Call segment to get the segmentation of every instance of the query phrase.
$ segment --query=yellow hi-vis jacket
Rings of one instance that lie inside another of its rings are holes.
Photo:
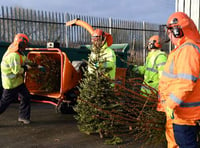
[[[105,43],[102,48],[103,49],[102,56],[101,58],[106,60],[106,62],[102,65],[107,68],[111,68],[111,70],[106,74],[104,75],[108,75],[110,78],[110,79],[114,80],[115,79],[116,71],[116,57],[115,53],[112,49],[107,46],[107,43]],[[96,56],[95,53],[92,52],[90,55],[90,58],[95,59]],[[92,72],[93,71],[91,67],[88,67],[88,70],[91,74]]]
[[[24,83],[24,69],[20,66],[24,65],[24,64],[26,60],[26,56],[21,55],[20,53],[16,51],[17,52],[9,52],[9,50],[7,50],[2,59],[1,64],[1,73],[2,85],[4,89],[11,89],[15,88],[23,83]]]
[[[138,69],[139,73],[143,75],[144,73],[144,82],[155,89],[158,90],[158,86],[161,75],[164,68],[164,66],[167,60],[167,54],[164,52],[160,50],[154,49],[156,50],[151,50],[148,54],[146,58],[146,62],[144,66],[139,66]],[[148,89],[145,89],[145,87],[142,87],[142,91],[146,92],[147,91],[148,93]]]

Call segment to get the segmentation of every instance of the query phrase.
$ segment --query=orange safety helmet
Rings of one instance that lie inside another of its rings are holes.
[[[150,38],[148,42],[148,48],[151,49],[158,49],[162,47],[162,45],[160,43],[160,39],[158,35],[155,35],[151,37]]]
[[[19,45],[19,49],[21,47],[24,48],[22,47],[27,47],[29,40],[29,39],[25,34],[19,33],[15,36],[14,40],[14,44],[15,43]]]
[[[29,41],[29,37],[28,39],[27,35],[21,33],[17,33],[19,34],[15,35],[13,43],[9,46],[8,50],[12,52],[18,51],[18,49],[25,49],[28,45]]]
[[[92,40],[94,40],[94,41],[99,39],[100,37],[103,41],[105,37],[105,33],[100,29],[98,29],[94,30],[94,32],[92,34]]]
[[[97,29],[93,31],[92,36],[92,40],[94,41],[98,39],[99,38],[103,39],[102,40],[102,41],[106,38],[107,45],[110,46],[111,46],[113,42],[113,38],[112,37],[109,33],[105,32],[100,29]]]
[[[188,15],[182,12],[176,12],[172,14],[169,18],[167,22],[167,29],[170,29],[175,38],[180,38],[184,36],[185,36],[192,39],[196,39],[200,37],[197,29],[196,26],[191,18],[187,16]]]

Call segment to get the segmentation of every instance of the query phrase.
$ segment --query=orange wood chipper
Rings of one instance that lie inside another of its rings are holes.
[[[86,63],[82,61],[71,61],[67,54],[66,50],[62,50],[58,48],[27,48],[28,53],[27,55],[28,59],[36,63],[45,67],[45,71],[41,71],[38,69],[33,69],[26,73],[25,80],[26,85],[33,97],[32,101],[45,103],[49,103],[56,106],[56,110],[64,113],[68,113],[74,110],[72,108],[76,101],[78,94],[78,89],[77,87],[83,75],[82,68],[86,66]],[[85,22],[77,19],[66,23],[67,26],[79,25],[87,29],[91,35],[93,31],[94,31],[92,27]],[[117,67],[116,76],[116,81],[120,81],[120,83],[126,83],[121,77],[125,78],[126,72],[126,68],[121,68]],[[108,42],[112,43],[112,37],[111,34],[108,38]]]
[[[66,106],[62,106],[65,105],[73,105],[73,104],[75,100],[71,100],[76,98],[75,94],[77,90],[78,89],[75,89],[79,82],[82,76],[82,72],[81,67],[83,62],[79,64],[79,69],[75,69],[75,65],[74,67],[71,62],[68,58],[65,52],[63,52],[58,48],[30,48],[27,56],[29,60],[33,61],[36,63],[45,67],[45,71],[43,72],[39,71],[39,69],[33,69],[26,73],[25,80],[26,85],[32,95],[37,96],[36,99],[32,99],[32,101],[36,102],[49,103],[55,105],[57,110],[59,109],[63,113],[67,112],[69,108]],[[70,95],[74,95],[74,98],[69,96]],[[42,97],[37,97],[39,96],[44,96]],[[68,93],[71,92],[71,94]]]

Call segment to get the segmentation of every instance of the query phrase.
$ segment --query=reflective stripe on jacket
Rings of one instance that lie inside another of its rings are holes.
[[[103,49],[104,49],[102,53],[101,52],[102,56],[101,58],[107,62],[104,62],[103,66],[107,68],[108,68],[112,69],[105,75],[109,75],[109,77],[113,80],[115,79],[116,71],[116,57],[115,53],[112,49],[107,46],[107,44],[106,42],[102,48]],[[97,56],[92,52],[90,56],[90,58],[94,59]],[[88,67],[89,72],[92,72],[92,68],[90,67]]]
[[[7,51],[4,55],[2,59],[1,66],[1,71],[2,85],[4,89],[10,89],[15,88],[20,85],[24,82],[24,70],[21,66],[23,65],[25,60],[26,60],[26,57],[22,55],[17,52],[11,52]]]
[[[200,71],[200,45],[197,44],[191,40],[189,40],[178,47],[171,52],[168,58],[168,60],[165,66],[162,77],[161,76],[159,87],[160,98],[164,108],[167,106],[173,109],[175,109],[175,118],[177,118],[181,117],[182,119],[189,120],[196,120],[200,119],[200,81],[199,77]]]
[[[139,65],[138,70],[140,74],[144,74],[144,82],[148,84],[150,86],[156,89],[158,89],[159,80],[161,76],[162,72],[164,68],[164,66],[167,60],[167,56],[165,52],[158,50],[153,50],[149,52],[146,58],[146,62],[144,66],[140,66]]]

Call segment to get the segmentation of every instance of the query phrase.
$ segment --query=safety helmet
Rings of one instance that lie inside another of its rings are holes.
[[[197,31],[196,25],[194,23],[192,19],[188,17],[185,13],[181,12],[176,12],[172,14],[169,18],[167,22],[167,29],[171,31],[175,38],[180,38],[184,36],[192,37]]]
[[[8,47],[9,52],[15,52],[19,50],[20,49],[24,49],[28,46],[29,40],[28,38],[25,34],[19,33],[16,35],[15,35],[13,43]]]
[[[111,46],[113,42],[113,38],[112,38],[111,34],[108,33],[103,31],[104,30],[99,29],[95,29],[92,34],[92,41],[97,41],[95,40],[101,39],[101,41],[104,41],[105,40],[107,44],[107,46]]]
[[[27,36],[27,35],[20,33],[19,33],[15,36],[14,41],[15,42],[13,43],[18,44],[19,48],[26,48],[28,44],[29,40]]]
[[[105,34],[101,29],[97,29],[93,31],[95,32],[92,33],[92,40],[95,41],[101,38],[103,42],[104,36],[105,38]]]
[[[162,45],[160,43],[160,39],[158,35],[154,35],[151,37],[150,38],[148,42],[148,45],[147,45],[149,49],[158,49],[162,47]]]

